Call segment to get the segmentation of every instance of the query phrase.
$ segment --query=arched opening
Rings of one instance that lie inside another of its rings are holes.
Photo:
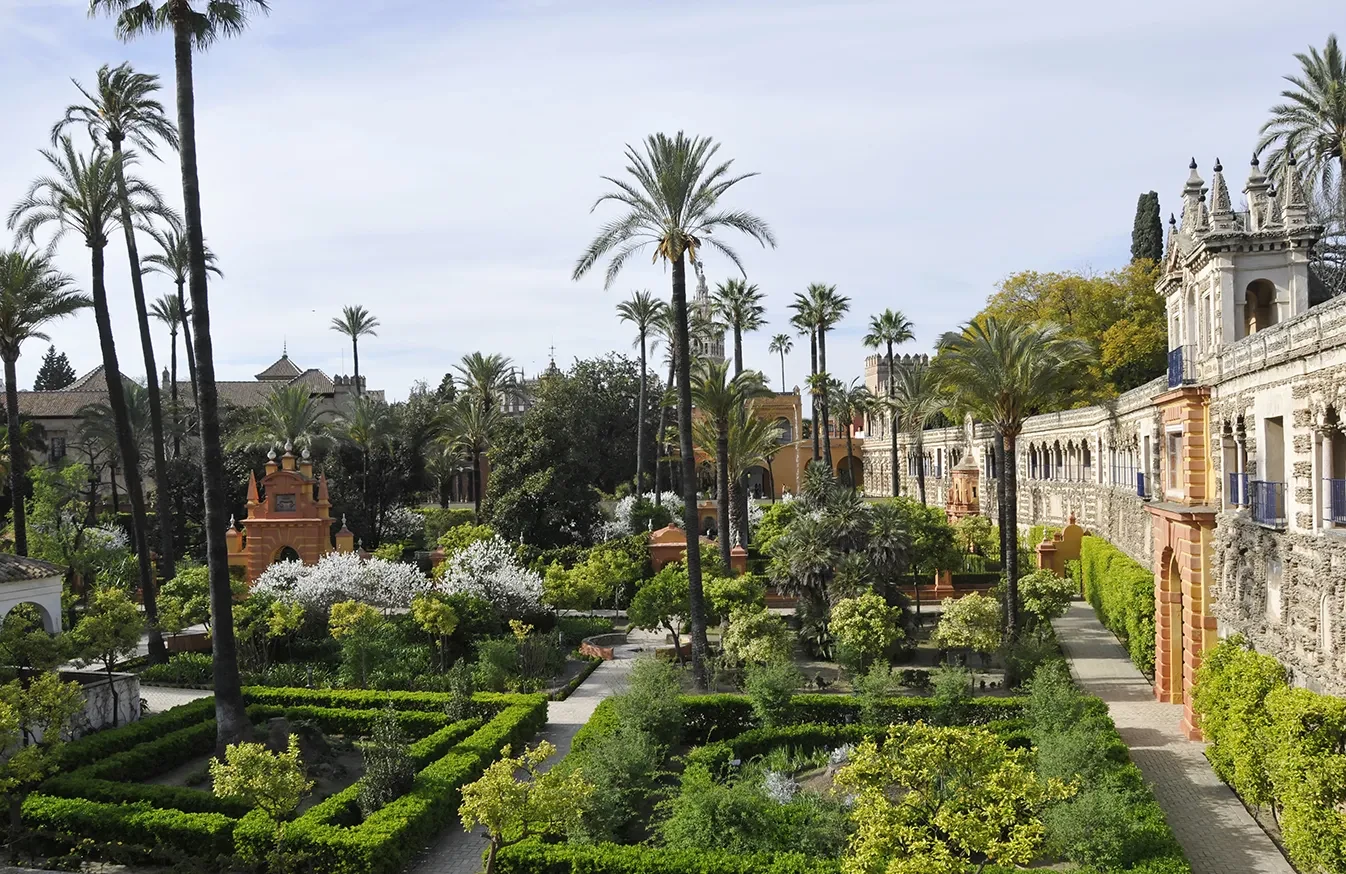
[[[20,641],[29,635],[37,633],[46,636],[54,634],[59,630],[56,626],[55,619],[44,606],[31,602],[21,602],[12,606],[0,621],[0,635],[4,636],[9,643],[10,655],[21,659],[25,651],[31,651],[31,647],[25,645]],[[13,665],[21,670],[32,666],[27,664]]]
[[[300,555],[293,547],[287,546],[283,546],[277,553],[272,563],[286,561],[301,561]]]
[[[791,422],[785,417],[779,417],[775,420],[774,424],[778,431],[778,442],[782,445],[792,443],[794,438]]]
[[[1184,690],[1183,674],[1185,641],[1183,614],[1182,580],[1178,560],[1172,547],[1166,547],[1161,555],[1160,600],[1156,633],[1156,684],[1163,700],[1175,703],[1182,703]]]
[[[1248,336],[1271,326],[1277,323],[1276,289],[1273,283],[1265,279],[1258,279],[1248,285],[1245,294],[1243,321],[1243,336]]]
[[[745,478],[745,488],[750,499],[759,500],[770,495],[770,472],[762,466],[754,466],[747,471]]]
[[[856,456],[846,456],[838,462],[836,474],[839,481],[845,486],[860,485],[863,481],[863,462]]]

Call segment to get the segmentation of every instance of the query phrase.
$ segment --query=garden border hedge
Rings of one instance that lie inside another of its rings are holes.
[[[156,760],[161,772],[165,755],[183,761],[214,748],[213,699],[202,699],[153,717],[69,744],[61,762],[78,768],[53,776],[25,801],[21,812],[26,825],[43,838],[63,837],[65,843],[93,840],[140,852],[145,857],[161,856],[165,849],[189,858],[209,861],[233,855],[255,863],[277,848],[275,828],[264,816],[231,799],[220,799],[200,790],[118,781],[141,778]],[[484,694],[473,697],[491,716],[452,722],[429,710],[443,707],[451,697],[442,693],[391,693],[414,708],[398,711],[400,719],[426,731],[409,749],[419,769],[411,790],[355,826],[346,826],[359,794],[358,782],[287,823],[280,852],[305,861],[312,872],[340,874],[371,871],[388,874],[399,869],[417,849],[456,816],[460,789],[500,755],[503,745],[527,742],[545,724],[547,703],[543,695]],[[354,727],[374,719],[391,694],[268,688],[259,696],[252,687],[245,692],[253,719],[286,714]],[[315,701],[358,706],[319,707]]]
[[[1084,597],[1093,607],[1101,623],[1115,634],[1127,649],[1132,662],[1147,676],[1154,676],[1155,648],[1155,582],[1153,572],[1134,560],[1108,541],[1096,536],[1085,536],[1081,542],[1081,552],[1076,579]]]

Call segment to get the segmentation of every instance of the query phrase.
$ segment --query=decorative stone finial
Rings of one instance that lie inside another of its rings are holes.
[[[1223,171],[1222,164],[1219,158],[1217,156],[1213,170],[1218,173]]]
[[[274,447],[273,447],[268,450],[267,457],[268,459],[273,461],[277,458],[277,454]]]
[[[236,519],[235,515],[231,513],[230,519],[228,525],[231,530],[236,528]]]
[[[1194,156],[1191,159],[1189,166],[1189,169],[1195,171],[1198,166],[1197,162]]]
[[[293,449],[293,445],[291,441],[287,440],[284,446],[286,453],[291,453]]]
[[[306,446],[302,451],[302,458],[306,461],[310,460],[311,454],[309,448]]]

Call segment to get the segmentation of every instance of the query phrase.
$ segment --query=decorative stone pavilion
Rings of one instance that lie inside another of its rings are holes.
[[[232,519],[226,535],[230,567],[241,568],[244,581],[253,582],[275,561],[296,560],[312,565],[330,551],[351,552],[354,548],[354,535],[343,524],[333,540],[328,488],[325,475],[314,478],[311,459],[307,450],[297,459],[288,443],[285,452],[277,461],[275,450],[269,451],[264,476],[259,484],[254,474],[249,475],[246,516],[240,532]]]

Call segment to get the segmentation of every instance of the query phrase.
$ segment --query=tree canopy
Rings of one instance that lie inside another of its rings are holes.
[[[1089,371],[1090,390],[1083,393],[1093,403],[1142,385],[1165,372],[1167,344],[1165,302],[1155,290],[1156,263],[1144,258],[1117,270],[1101,274],[1084,272],[1042,273],[1027,270],[1007,277],[977,318],[992,316],[1025,323],[1052,323],[1060,328],[1062,337],[1080,339],[1090,344],[1098,354]]]

